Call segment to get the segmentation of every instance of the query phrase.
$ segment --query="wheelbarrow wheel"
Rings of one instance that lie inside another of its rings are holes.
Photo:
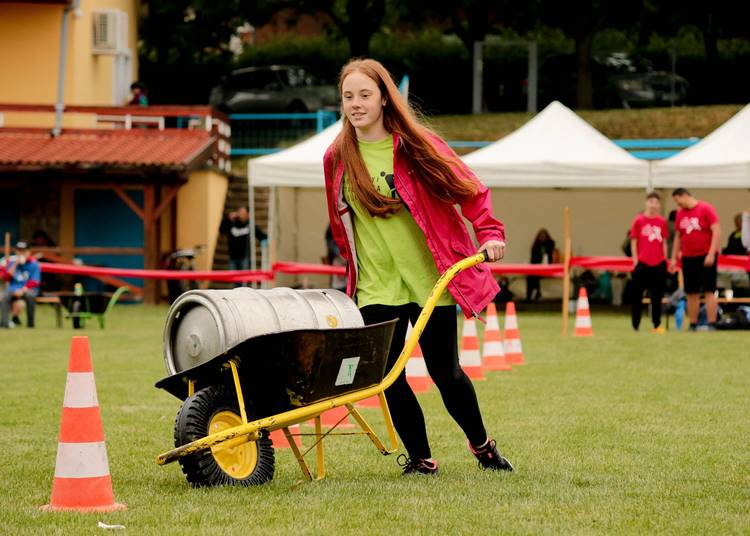
[[[275,459],[273,446],[267,432],[263,432],[258,440],[245,442],[238,445],[218,447],[180,458],[179,462],[188,482],[194,487],[226,485],[238,485],[245,486],[260,485],[273,479],[275,465]],[[242,422],[236,398],[223,386],[210,386],[197,392],[185,400],[177,415],[174,434],[176,447],[202,438],[213,433],[241,424]]]

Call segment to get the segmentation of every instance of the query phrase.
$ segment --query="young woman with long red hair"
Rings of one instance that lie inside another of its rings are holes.
[[[373,59],[357,59],[345,64],[340,75],[339,88],[342,99],[343,129],[327,151],[324,160],[327,200],[333,236],[347,263],[347,293],[355,298],[367,325],[398,318],[388,360],[389,369],[400,353],[408,322],[415,322],[439,274],[456,262],[477,252],[476,247],[455,206],[460,205],[462,215],[470,221],[479,242],[491,261],[502,259],[505,251],[504,225],[492,216],[490,194],[442,139],[418,122],[383,65]],[[487,436],[474,388],[458,362],[456,303],[467,316],[477,314],[493,299],[499,289],[487,266],[481,265],[458,274],[439,301],[419,341],[427,368],[449,412],[467,436],[469,449],[486,469],[513,470],[511,464],[497,452],[495,441]],[[395,427],[409,454],[403,463],[405,473],[437,474],[438,465],[431,455],[423,413],[403,373],[386,392]]]

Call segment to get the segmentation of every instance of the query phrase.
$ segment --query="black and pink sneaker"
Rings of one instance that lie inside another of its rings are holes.
[[[499,453],[496,447],[496,443],[494,439],[489,439],[480,447],[474,448],[469,441],[467,442],[469,450],[478,460],[480,467],[487,469],[509,471],[513,471],[514,469],[511,463]]]
[[[418,458],[414,460],[402,454],[397,457],[397,462],[403,469],[403,474],[406,475],[413,474],[436,475],[438,474],[438,465],[437,461],[430,459],[430,460]]]

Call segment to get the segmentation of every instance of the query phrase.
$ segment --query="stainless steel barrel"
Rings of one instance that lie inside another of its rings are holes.
[[[260,335],[300,329],[317,329],[362,327],[364,323],[358,308],[344,293],[336,290],[295,290],[287,288],[264,290],[239,288],[231,290],[195,290],[184,293],[174,302],[168,313],[164,333],[164,355],[167,372],[172,375],[205,362],[248,338]]]

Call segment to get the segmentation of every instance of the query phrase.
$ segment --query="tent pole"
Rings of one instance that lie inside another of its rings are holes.
[[[255,207],[255,194],[254,185],[251,178],[248,165],[248,174],[247,178],[248,186],[248,208],[250,216],[249,242],[250,254],[250,270],[257,270],[256,233],[256,227],[257,223]]]
[[[277,186],[269,186],[269,198],[268,219],[269,223],[268,228],[268,236],[269,252],[268,256],[269,260],[269,265],[263,268],[270,271],[277,260],[277,224],[276,220],[277,214]],[[264,283],[269,286],[275,285],[275,281],[272,283]]]
[[[570,282],[570,267],[571,251],[572,247],[571,243],[570,214],[570,209],[566,206],[563,213],[564,252],[563,267],[562,320],[562,335],[567,336],[568,330],[569,316]]]

